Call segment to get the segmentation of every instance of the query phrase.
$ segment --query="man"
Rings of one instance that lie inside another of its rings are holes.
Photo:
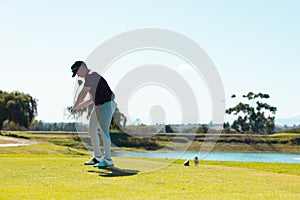
[[[92,112],[90,117],[89,124],[89,129],[88,131],[91,138],[92,145],[94,149],[94,157],[89,161],[84,163],[87,165],[94,165],[95,167],[114,166],[113,159],[112,161],[110,153],[111,141],[110,136],[109,129],[113,114],[116,108],[116,104],[114,100],[115,96],[104,78],[96,72],[90,70],[87,66],[84,61],[76,61],[71,67],[73,73],[72,78],[76,75],[85,79],[84,86],[77,98],[73,107],[73,110],[79,110],[90,105],[90,104],[94,104]],[[103,141],[104,153],[101,152],[99,135],[97,130],[100,126],[100,134]],[[90,97],[87,101],[85,98],[88,93]]]

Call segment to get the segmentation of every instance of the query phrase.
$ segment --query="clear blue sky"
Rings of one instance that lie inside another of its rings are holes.
[[[143,1],[139,0],[123,1],[47,1],[12,1],[0,1],[0,70],[1,74],[0,85],[1,90],[11,91],[16,90],[28,93],[38,99],[38,119],[46,121],[63,121],[63,108],[72,105],[73,99],[74,79],[71,78],[70,65],[76,60],[83,60],[101,43],[113,36],[128,30],[148,27],[170,29],[185,35],[192,39],[205,49],[214,62],[221,76],[225,89],[226,99],[229,106],[231,94],[241,95],[249,91],[270,93],[271,97],[270,103],[278,107],[278,117],[292,117],[300,114],[300,85],[298,79],[300,72],[300,12],[300,1],[294,0],[281,1],[271,0],[243,1],[239,0],[233,1],[163,1],[159,0]],[[109,77],[112,81],[115,77]]]

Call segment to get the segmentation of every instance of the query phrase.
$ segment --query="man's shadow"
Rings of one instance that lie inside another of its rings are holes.
[[[100,175],[98,176],[107,177],[114,177],[127,176],[131,176],[135,175],[140,171],[136,170],[133,170],[117,168],[118,167],[114,167],[110,168],[99,168],[100,171],[92,170],[88,170],[88,172],[93,173],[97,173]]]

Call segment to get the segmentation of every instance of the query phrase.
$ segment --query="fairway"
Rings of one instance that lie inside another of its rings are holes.
[[[274,164],[265,164],[259,163],[259,169],[253,169],[255,164],[248,164],[230,165],[230,162],[226,162],[226,166],[221,162],[213,164],[208,162],[201,163],[199,166],[193,166],[185,167],[178,161],[168,166],[153,172],[132,174],[120,173],[112,173],[106,170],[96,169],[90,166],[84,166],[83,163],[89,156],[55,155],[16,155],[9,154],[0,156],[1,167],[0,174],[1,183],[0,188],[0,199],[300,199],[300,181],[299,170],[300,166],[296,164],[280,164],[283,169],[285,165],[290,168],[291,171],[279,173],[272,169]],[[141,170],[143,163],[151,169],[151,164],[156,163],[149,160],[132,158],[116,157],[115,162],[117,167],[123,167],[132,170]],[[41,169],[43,165],[46,169]],[[264,170],[269,167],[268,171]]]

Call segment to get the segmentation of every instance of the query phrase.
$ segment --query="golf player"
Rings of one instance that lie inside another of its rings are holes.
[[[85,163],[85,165],[93,165],[96,167],[109,167],[114,166],[114,162],[111,158],[110,150],[111,144],[109,129],[111,122],[113,114],[116,108],[116,104],[114,100],[115,96],[105,79],[95,71],[91,71],[87,66],[85,62],[81,61],[77,61],[70,67],[73,73],[72,77],[76,76],[84,78],[84,85],[77,98],[73,107],[73,110],[79,110],[92,104],[94,105],[90,116],[89,123],[89,127],[88,131],[91,138],[92,145],[94,150],[94,156],[92,159]],[[104,152],[101,151],[100,144],[100,140],[98,132],[100,127],[100,134],[103,141]],[[90,97],[87,101],[85,98],[88,93]]]

